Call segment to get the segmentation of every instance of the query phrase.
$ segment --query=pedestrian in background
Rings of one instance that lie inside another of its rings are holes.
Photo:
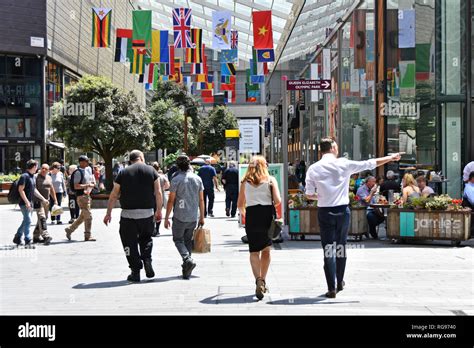
[[[324,255],[324,269],[328,290],[326,297],[335,298],[337,292],[344,289],[344,275],[347,257],[346,252],[346,244],[350,218],[349,199],[349,182],[352,174],[366,170],[372,170],[388,162],[401,160],[400,154],[364,161],[352,161],[345,158],[339,158],[338,145],[332,138],[326,137],[320,140],[319,150],[322,155],[321,160],[308,167],[306,193],[308,199],[317,199],[318,209],[318,219],[320,227],[321,242]]]
[[[243,219],[245,220],[245,229],[249,244],[250,262],[256,285],[256,297],[260,300],[264,297],[264,293],[268,290],[266,286],[266,277],[269,267],[271,258],[270,251],[272,240],[268,233],[274,214],[274,209],[281,204],[281,200],[277,182],[275,178],[269,175],[267,162],[263,156],[254,156],[250,162],[246,173],[241,183],[238,201],[238,207]]]
[[[91,234],[92,223],[91,200],[90,194],[95,185],[94,179],[91,171],[86,168],[90,168],[89,163],[89,159],[86,155],[79,156],[79,166],[72,174],[71,183],[71,187],[74,188],[77,198],[77,202],[80,209],[80,215],[71,225],[65,229],[67,239],[71,241],[71,235],[83,222],[85,227],[84,237],[84,241],[97,241]]]
[[[34,202],[34,208],[37,214],[37,223],[33,233],[33,242],[35,243],[44,242],[44,245],[49,245],[52,239],[47,229],[47,221],[50,208],[50,198],[52,203],[57,205],[58,202],[54,188],[52,178],[49,174],[49,165],[45,163],[42,164],[40,172],[35,175],[35,181],[36,189],[38,190],[42,197],[35,197]]]
[[[34,160],[29,160],[26,164],[26,171],[20,177],[18,183],[18,191],[20,199],[18,204],[23,216],[22,222],[19,227],[13,239],[13,243],[18,246],[22,243],[21,239],[24,235],[25,248],[34,248],[30,234],[31,214],[33,207],[33,197],[37,197],[43,201],[47,201],[39,192],[36,188],[34,176],[38,167],[38,162]]]
[[[161,170],[159,165],[157,161],[152,164],[153,168],[157,171],[159,177],[162,196],[163,203],[163,207],[166,207],[167,203],[166,193],[165,190],[169,189],[170,184],[166,175],[164,175],[162,170]],[[156,237],[160,235],[160,231],[159,231],[161,223],[161,219],[155,221],[155,225],[152,237]]]
[[[197,175],[191,172],[190,161],[187,156],[182,155],[177,158],[176,165],[178,170],[171,181],[170,191],[165,218],[164,227],[168,230],[171,224],[169,220],[171,212],[173,210],[172,228],[173,240],[177,249],[183,259],[182,272],[183,279],[189,279],[196,264],[192,258],[193,238],[193,233],[198,223],[200,226],[204,225],[204,187],[201,178]]]
[[[56,196],[57,201],[57,205],[61,206],[62,201],[63,197],[67,196],[67,193],[65,179],[63,174],[61,171],[61,164],[58,162],[54,162],[52,165],[50,175],[52,180],[53,186]],[[62,224],[61,215],[51,216],[52,223],[53,225],[56,220],[56,224]],[[54,203],[51,196],[50,203],[50,214],[54,204]]]
[[[147,279],[155,276],[152,264],[152,252],[153,244],[152,235],[154,228],[154,220],[161,221],[162,202],[162,192],[158,173],[150,166],[146,164],[143,152],[134,149],[129,155],[131,164],[119,173],[110,196],[106,215],[103,221],[107,226],[111,221],[111,213],[118,199],[122,208],[120,222],[120,236],[124,250],[131,272],[127,280],[133,282],[140,282],[140,270],[144,267]]]
[[[79,216],[79,210],[80,210],[79,206],[77,202],[77,197],[74,189],[73,188],[73,183],[71,182],[72,174],[77,168],[77,165],[70,165],[68,168],[68,175],[66,179],[66,183],[67,191],[69,199],[68,200],[68,204],[70,212],[70,217],[69,224],[72,224]]]
[[[234,161],[230,161],[229,166],[224,172],[222,176],[222,182],[223,182],[226,195],[225,203],[226,205],[226,216],[234,218],[236,214],[239,188],[239,175],[238,170]]]
[[[219,192],[219,186],[216,171],[211,165],[211,160],[206,158],[205,165],[200,168],[198,172],[198,176],[200,177],[203,183],[204,187],[204,198],[205,210],[204,217],[211,216],[209,217],[214,217],[213,210],[214,201],[215,197],[214,190],[214,186]]]

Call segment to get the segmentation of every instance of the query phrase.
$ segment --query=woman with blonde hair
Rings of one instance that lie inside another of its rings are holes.
[[[237,206],[245,223],[245,228],[249,243],[250,261],[256,284],[256,297],[260,300],[264,297],[264,293],[268,291],[265,280],[270,263],[270,248],[272,244],[272,240],[268,234],[268,230],[271,224],[275,211],[275,207],[281,204],[280,194],[276,179],[269,174],[267,162],[263,156],[255,156],[251,160],[246,174],[241,183]]]
[[[417,183],[412,174],[408,173],[404,175],[402,182],[402,188],[403,186],[402,195],[403,193],[402,200],[405,204],[406,203],[413,198],[418,198],[421,196],[421,192],[417,185]]]

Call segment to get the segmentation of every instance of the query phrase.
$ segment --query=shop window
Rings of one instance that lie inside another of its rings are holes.
[[[62,98],[63,85],[62,80],[62,67],[52,62],[48,62],[46,69],[46,91],[47,106],[50,107],[56,102],[60,101]]]
[[[0,118],[0,138],[2,137],[6,137],[6,119],[2,118]]]
[[[25,69],[25,76],[32,76],[36,77],[41,76],[41,74],[42,60],[38,58],[34,57],[25,57],[24,59],[23,57]]]
[[[9,77],[12,78],[24,76],[24,58],[20,56],[7,56],[6,59],[6,72]]]
[[[8,118],[7,121],[7,137],[14,138],[21,138],[25,137],[25,122],[23,118]]]
[[[6,57],[0,55],[0,77],[3,77],[6,73]]]

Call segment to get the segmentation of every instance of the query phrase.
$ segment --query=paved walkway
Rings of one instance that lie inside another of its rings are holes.
[[[195,256],[197,266],[190,281],[181,279],[181,260],[173,244],[170,231],[163,229],[160,238],[154,238],[153,258],[156,278],[132,285],[124,280],[129,273],[118,233],[119,209],[114,210],[112,225],[106,228],[102,222],[105,209],[94,210],[93,234],[98,238],[98,242],[83,242],[82,228],[73,234],[74,241],[65,240],[64,226],[53,226],[49,228],[54,240],[50,246],[39,245],[36,250],[8,249],[21,217],[20,212],[11,205],[0,206],[0,295],[0,315],[39,314],[43,315],[84,314],[247,314],[382,315],[386,314],[429,315],[474,315],[473,240],[457,248],[443,242],[413,245],[394,245],[387,241],[367,241],[350,243],[346,273],[346,288],[334,299],[326,299],[323,295],[326,290],[322,264],[322,250],[319,241],[287,241],[274,247],[267,281],[270,291],[263,301],[257,302],[254,296],[254,284],[248,258],[248,246],[239,242],[244,230],[238,228],[236,219],[226,218],[224,212],[224,195],[220,192],[216,196],[215,218],[206,220],[212,232],[212,253]]]

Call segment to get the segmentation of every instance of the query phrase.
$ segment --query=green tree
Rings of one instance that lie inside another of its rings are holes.
[[[202,153],[209,154],[224,149],[226,140],[225,137],[225,130],[230,129],[238,129],[238,123],[234,114],[225,106],[217,106],[210,111],[208,116],[202,123],[201,132],[202,130]]]
[[[186,112],[188,119],[188,152],[192,155],[197,155],[199,151],[197,143],[201,120],[199,109],[201,105],[197,98],[189,94],[185,86],[172,82],[166,81],[164,82],[159,82],[151,103],[151,108],[157,101],[166,101],[171,100],[173,106],[184,114]],[[183,128],[179,134],[182,134],[181,139],[182,143],[184,139],[184,115],[182,122]],[[176,137],[177,133],[172,136]]]
[[[173,153],[183,148],[184,119],[184,115],[182,111],[174,105],[174,102],[170,99],[156,99],[148,109],[153,127],[154,137],[154,145],[156,149],[167,149],[168,153]]]
[[[128,151],[135,149],[147,151],[152,143],[153,134],[149,116],[137,99],[133,92],[127,93],[112,84],[108,78],[86,75],[76,84],[67,90],[65,100],[55,105],[51,125],[56,131],[58,136],[64,140],[67,146],[74,147],[86,152],[93,152],[99,155],[104,159],[106,168],[106,190],[111,190],[113,185],[112,176],[112,162],[114,157],[122,156]],[[82,112],[78,106],[72,116],[68,106],[82,105],[79,103],[89,103],[92,114]]]

